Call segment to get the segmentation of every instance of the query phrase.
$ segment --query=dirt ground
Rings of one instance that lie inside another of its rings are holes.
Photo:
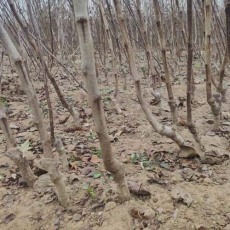
[[[73,230],[118,230],[189,229],[203,230],[208,229],[230,229],[230,191],[229,140],[230,123],[229,110],[229,101],[223,105],[223,133],[212,133],[212,114],[206,100],[204,64],[200,60],[194,59],[194,75],[196,87],[193,103],[193,117],[202,143],[205,147],[206,162],[198,158],[192,159],[181,159],[177,157],[178,147],[170,140],[157,134],[148,123],[135,95],[135,91],[131,77],[127,73],[128,79],[127,90],[123,90],[123,78],[119,77],[120,87],[118,101],[123,112],[122,116],[116,113],[109,97],[114,86],[113,78],[111,85],[107,86],[102,73],[99,80],[105,108],[106,117],[114,151],[118,159],[124,163],[128,179],[142,184],[151,194],[139,196],[132,195],[132,200],[123,204],[118,203],[115,185],[110,174],[105,172],[101,159],[98,140],[93,126],[91,112],[88,106],[86,94],[58,68],[54,72],[63,92],[70,102],[75,104],[79,110],[84,130],[72,132],[73,122],[70,118],[64,122],[68,114],[61,105],[52,87],[51,94],[54,110],[55,134],[62,137],[70,162],[70,170],[65,174],[67,187],[71,200],[69,209],[65,210],[59,205],[52,184],[47,175],[40,171],[36,171],[37,175],[41,175],[32,190],[26,187],[15,166],[5,155],[5,140],[0,130],[0,229],[7,230],[52,230],[56,229]],[[37,131],[33,123],[26,98],[19,89],[17,74],[12,73],[7,58],[5,58],[3,86],[3,91],[9,111],[9,120],[19,145],[30,140],[30,149],[24,154],[31,162],[42,153]],[[182,61],[178,61],[179,69],[174,72],[173,88],[178,105],[180,120],[186,119],[186,72],[186,57],[182,57]],[[171,124],[166,89],[164,84],[160,91],[163,97],[162,107],[163,111],[161,116],[157,115],[160,107],[153,105],[152,87],[149,79],[142,78],[142,83],[145,97],[150,107],[159,120],[165,124]],[[36,80],[34,84],[46,118],[48,117],[42,83]],[[193,137],[184,126],[180,126],[176,129],[185,139],[189,140]],[[226,85],[230,87],[229,72],[227,70]],[[142,66],[145,61],[140,54],[140,75]],[[31,76],[37,79],[38,73],[32,71]],[[80,63],[77,64],[80,73]],[[81,81],[81,75],[76,76]],[[228,99],[230,92],[227,92]]]

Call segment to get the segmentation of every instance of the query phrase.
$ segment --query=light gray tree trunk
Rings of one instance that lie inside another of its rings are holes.
[[[88,94],[88,98],[92,111],[95,127],[99,140],[105,169],[111,172],[117,185],[119,195],[122,201],[130,200],[130,195],[125,175],[124,169],[121,163],[114,158],[111,144],[106,124],[104,110],[100,94],[96,77],[94,50],[88,14],[87,9],[87,0],[73,0],[74,6],[76,22],[80,45],[82,62],[82,70],[85,78],[86,86]]]
[[[21,56],[14,45],[9,36],[5,30],[1,22],[0,23],[0,41],[1,39],[3,45],[11,57],[20,78],[24,92],[26,93],[28,102],[32,112],[34,122],[37,127],[41,139],[44,155],[47,157],[52,158],[52,150],[50,142],[46,128],[43,118],[41,109],[39,106],[38,100],[37,100],[34,88],[29,77],[28,72],[23,61]]]

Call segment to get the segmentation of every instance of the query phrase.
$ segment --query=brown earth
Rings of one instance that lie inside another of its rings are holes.
[[[170,140],[157,134],[148,123],[136,99],[131,77],[128,74],[128,87],[126,91],[122,89],[123,80],[120,76],[120,90],[118,101],[123,111],[122,116],[116,113],[108,97],[114,83],[109,87],[105,84],[104,75],[100,76],[100,86],[105,106],[106,116],[114,150],[116,157],[122,161],[126,170],[128,179],[142,183],[151,194],[151,196],[132,196],[132,200],[123,204],[119,204],[116,193],[116,187],[111,177],[104,169],[100,157],[99,143],[93,128],[91,113],[87,103],[87,96],[58,68],[54,72],[59,83],[67,99],[76,104],[80,111],[85,131],[67,132],[73,125],[71,118],[65,124],[59,124],[69,115],[62,107],[53,89],[51,94],[54,109],[55,133],[63,138],[70,162],[70,169],[66,176],[66,183],[71,199],[69,210],[64,210],[58,203],[51,183],[46,174],[40,176],[33,189],[26,188],[14,164],[4,155],[5,150],[5,140],[0,130],[0,142],[0,229],[9,230],[23,230],[54,229],[77,230],[100,229],[104,230],[163,229],[230,229],[230,196],[229,135],[230,128],[229,113],[229,102],[223,104],[223,110],[224,118],[223,123],[224,133],[212,133],[212,115],[206,100],[204,66],[198,59],[194,61],[194,73],[196,88],[193,104],[193,117],[202,142],[210,159],[202,164],[200,159],[181,159],[177,157],[178,147]],[[6,97],[10,113],[9,120],[19,145],[30,139],[30,150],[25,153],[28,159],[39,158],[41,151],[38,134],[31,118],[30,111],[24,95],[19,95],[18,78],[16,74],[11,72],[6,58],[4,68],[3,93]],[[180,71],[175,71],[173,90],[178,102],[180,119],[186,119],[186,102],[182,102],[186,95],[186,60],[184,56],[183,62],[179,62]],[[157,118],[165,124],[170,124],[170,116],[165,85],[160,90],[163,96],[163,114]],[[150,104],[153,99],[151,94],[152,90],[149,79],[142,79],[145,97],[154,113],[158,113],[159,107]],[[47,112],[42,84],[36,80],[34,84],[45,115],[47,120]],[[178,126],[178,131],[189,141],[192,137],[188,130],[183,126]],[[40,72],[33,70],[31,75],[36,79]],[[230,83],[227,71],[226,83],[229,89]],[[140,62],[143,66],[145,61],[140,57]],[[177,98],[182,96],[182,101]],[[226,98],[230,96],[229,91]]]

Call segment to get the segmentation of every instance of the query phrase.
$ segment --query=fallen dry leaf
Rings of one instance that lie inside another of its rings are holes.
[[[102,162],[102,159],[100,158],[96,155],[92,155],[90,162],[94,164],[98,164],[98,163]]]
[[[74,126],[72,127],[68,127],[64,129],[64,132],[68,133],[72,133],[78,131],[83,131],[83,128],[82,127]]]

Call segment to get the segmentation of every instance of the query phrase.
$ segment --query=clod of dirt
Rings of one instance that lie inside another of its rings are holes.
[[[213,183],[212,179],[208,178],[204,178],[203,183],[206,185],[214,184]]]
[[[178,188],[177,188],[173,190],[172,189],[171,195],[173,199],[177,202],[182,202],[182,203],[187,205],[188,207],[192,204],[193,200],[192,196],[190,194],[183,190]]]
[[[200,161],[205,164],[216,165],[223,163],[225,161],[229,160],[229,155],[227,154],[222,154],[214,150],[213,150],[209,152],[206,152],[204,158]]]
[[[81,172],[82,174],[86,176],[90,174],[94,169],[91,167],[86,167],[82,169]]]
[[[151,195],[151,193],[144,187],[142,183],[133,181],[128,181],[128,186],[131,194],[132,192],[135,195],[143,197],[142,196],[150,197]]]
[[[2,223],[7,224],[13,220],[14,220],[16,216],[14,215],[16,214],[11,213],[7,215],[6,216],[2,222]]]
[[[5,168],[12,167],[13,166],[13,162],[7,157],[5,156],[1,156],[0,168]]]
[[[1,202],[1,205],[4,207],[10,208],[14,203],[16,199],[16,197],[14,195],[10,194],[7,194],[3,195],[3,198]]]
[[[43,174],[45,175],[40,176],[37,181],[36,180],[33,187],[36,192],[40,195],[42,196],[46,194],[46,193],[50,193],[52,190],[54,186],[50,179],[49,175],[47,174]]]
[[[32,161],[37,157],[30,151],[24,151],[23,153],[23,157],[27,159],[25,160]]]
[[[111,209],[110,209],[106,211],[106,206],[103,213],[102,225],[100,228],[100,230],[118,230],[133,229],[133,219],[129,212],[131,208],[135,208],[142,207],[143,203],[140,203],[132,200],[130,201],[125,203],[121,205],[117,205]],[[110,205],[114,206],[114,204],[110,202],[111,203]]]
[[[75,182],[79,181],[79,180],[78,176],[74,173],[71,173],[69,177],[69,182],[70,184],[74,184]]]
[[[54,229],[57,230],[60,228],[60,224],[61,220],[59,218],[55,218],[53,225],[54,225]]]
[[[18,184],[21,188],[22,187],[27,187],[28,185],[25,179],[21,177],[20,179],[19,177]]]
[[[56,197],[54,193],[50,193],[52,194],[45,194],[42,198],[41,200],[46,204],[50,203],[56,199]]]
[[[90,226],[86,225],[87,226],[84,226],[80,229],[83,230],[93,230]]]
[[[107,203],[106,202],[105,209],[103,210],[108,211],[113,209],[117,206],[116,202],[112,201]]]
[[[83,216],[77,213],[73,215],[73,220],[77,222],[81,220],[82,217]]]
[[[149,220],[154,218],[156,214],[155,211],[150,208],[131,208],[130,211],[130,215],[134,218],[141,220]]]
[[[198,227],[195,229],[200,230],[207,230],[209,229],[203,226],[199,226],[201,227]]]
[[[178,155],[180,158],[192,158],[199,157],[199,155],[197,151],[196,152],[195,148],[188,146],[184,146],[180,147],[180,149]]]
[[[194,170],[193,170],[189,168],[184,168],[181,173],[182,178],[189,181],[191,180],[195,173]]]

